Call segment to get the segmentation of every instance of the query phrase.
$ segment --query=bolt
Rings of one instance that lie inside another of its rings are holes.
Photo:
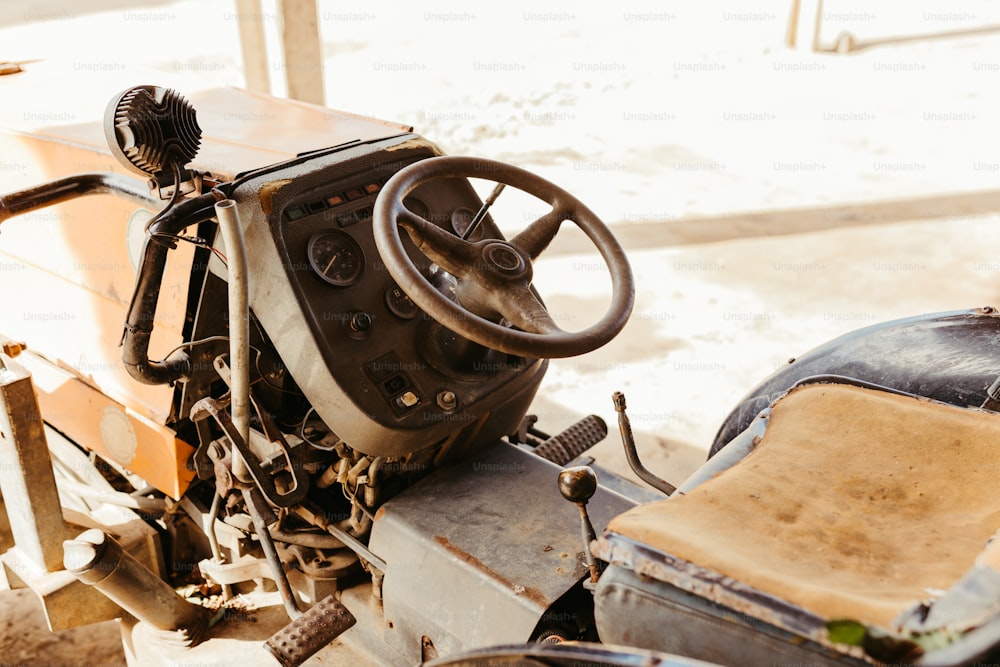
[[[436,399],[439,407],[444,410],[453,410],[457,405],[457,398],[454,392],[449,390],[445,390],[438,393]]]

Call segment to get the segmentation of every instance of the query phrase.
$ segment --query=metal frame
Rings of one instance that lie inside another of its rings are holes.
[[[43,422],[30,373],[18,364],[0,356],[0,486],[16,545],[0,556],[0,586],[10,589],[31,588],[41,600],[50,629],[54,631],[104,621],[122,616],[118,606],[96,589],[81,582],[63,567],[63,543],[89,528],[99,528],[114,533],[123,546],[146,567],[157,573],[162,572],[158,538],[154,530],[127,508],[103,505],[93,514],[74,513],[61,507]]]

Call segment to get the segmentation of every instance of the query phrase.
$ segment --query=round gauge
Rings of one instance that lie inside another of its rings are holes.
[[[394,282],[385,290],[385,302],[387,307],[393,314],[402,319],[412,319],[420,313],[419,309],[409,296],[402,291]]]
[[[348,286],[356,282],[360,276],[364,267],[364,258],[361,248],[354,239],[342,232],[334,230],[328,230],[316,234],[309,241],[307,251],[308,259],[311,267],[322,280],[334,286]]]

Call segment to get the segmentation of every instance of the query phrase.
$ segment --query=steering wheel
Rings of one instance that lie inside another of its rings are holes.
[[[374,206],[373,227],[376,246],[389,273],[408,296],[434,320],[454,332],[487,347],[520,357],[561,358],[585,354],[605,344],[621,331],[631,312],[634,300],[634,280],[624,251],[607,226],[577,198],[550,182],[526,170],[501,162],[462,156],[445,156],[422,159],[398,171],[383,187]],[[510,240],[488,238],[471,242],[432,223],[404,206],[405,198],[418,187],[433,180],[464,177],[483,178],[518,189],[551,205],[551,209]],[[612,280],[611,306],[599,321],[582,331],[570,332],[560,329],[532,287],[533,261],[546,249],[566,219],[573,222],[584,231],[604,259]],[[416,268],[403,247],[398,229],[405,229],[418,249],[430,260],[456,278],[457,303],[441,292]],[[503,319],[515,327],[504,326]]]

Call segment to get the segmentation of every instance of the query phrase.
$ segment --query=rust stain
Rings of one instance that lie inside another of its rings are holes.
[[[433,146],[430,142],[422,138],[413,138],[415,139],[410,139],[395,145],[387,147],[383,149],[386,153],[413,148],[417,148],[427,146]],[[412,126],[408,131],[412,131]]]
[[[550,602],[542,592],[533,587],[525,587],[514,583],[493,570],[477,558],[451,543],[445,536],[435,536],[435,542],[448,552],[460,560],[470,565],[506,588],[511,590],[517,595],[528,599],[546,609]]]
[[[272,209],[273,196],[282,188],[292,182],[292,179],[281,179],[268,182],[262,185],[258,193],[258,198],[260,202],[262,209],[266,215],[270,216]]]

